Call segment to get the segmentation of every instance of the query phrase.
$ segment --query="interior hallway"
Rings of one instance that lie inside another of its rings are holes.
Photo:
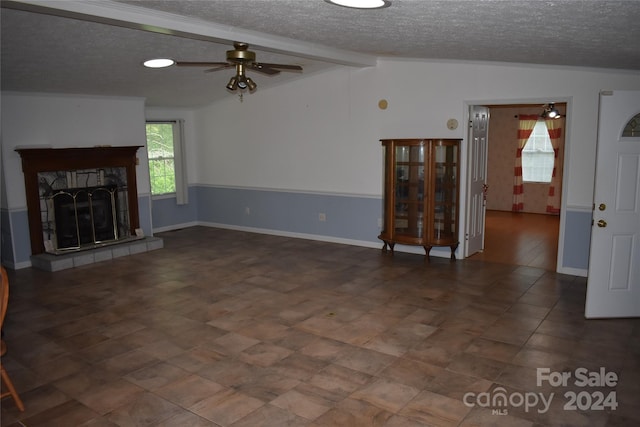
[[[23,399],[27,410],[20,414],[10,400],[2,400],[1,425],[6,427],[73,426],[230,426],[234,427],[287,426],[411,427],[428,426],[615,426],[640,424],[637,401],[640,390],[640,319],[584,320],[585,279],[535,268],[465,259],[458,261],[398,252],[393,257],[376,249],[202,227],[158,234],[166,240],[163,249],[54,273],[28,269],[10,271],[11,297],[4,330],[9,352],[2,360]],[[619,380],[616,386],[585,389],[616,393],[616,410],[565,410],[565,391],[585,388],[536,386],[536,369],[541,367],[562,373],[582,367],[616,372]],[[491,408],[463,399],[467,393],[501,393],[509,394],[533,392],[555,397],[547,411],[520,407]]]
[[[485,222],[485,251],[470,256],[470,259],[540,268],[550,271],[556,271],[559,225],[559,216],[551,215],[507,212],[487,210]]]

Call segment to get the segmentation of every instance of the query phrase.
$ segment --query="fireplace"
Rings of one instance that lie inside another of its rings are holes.
[[[32,255],[45,253],[60,254],[120,243],[138,238],[139,220],[136,177],[137,151],[140,146],[110,147],[101,147],[58,149],[17,149],[21,156],[25,182]]]

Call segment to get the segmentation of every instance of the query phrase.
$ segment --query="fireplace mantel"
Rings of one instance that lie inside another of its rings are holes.
[[[131,190],[128,195],[130,233],[135,234],[135,229],[139,228],[139,217],[137,193],[136,166],[138,162],[136,155],[137,150],[143,146],[95,146],[97,147],[55,149],[51,148],[16,148],[22,159],[22,167],[24,175],[32,255],[37,255],[45,252],[42,224],[40,210],[38,173],[42,172],[71,170],[108,167],[126,167],[127,184]]]

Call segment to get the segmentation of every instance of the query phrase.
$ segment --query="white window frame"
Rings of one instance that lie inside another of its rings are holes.
[[[175,194],[177,205],[188,204],[188,185],[186,173],[186,160],[184,142],[184,120],[147,120],[145,124],[171,124],[173,128],[173,153],[174,169],[175,193],[152,194],[152,198],[165,198]],[[149,162],[155,159],[149,156]]]

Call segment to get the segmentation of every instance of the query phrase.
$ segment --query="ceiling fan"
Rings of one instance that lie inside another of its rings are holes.
[[[192,62],[176,61],[174,65],[179,66],[212,67],[205,72],[211,72],[231,68],[236,68],[236,75],[231,78],[226,88],[232,91],[239,89],[247,89],[251,92],[257,88],[257,84],[250,78],[246,76],[246,71],[250,70],[269,75],[274,75],[279,74],[281,70],[298,71],[302,71],[302,67],[297,65],[262,63],[256,62],[256,57],[255,52],[248,50],[248,44],[241,42],[234,42],[234,50],[228,50],[226,53],[227,62]]]
[[[544,118],[548,118],[555,119],[563,117],[555,106],[555,103],[549,103],[547,104],[543,104],[542,106],[543,110],[541,114],[540,113],[540,117]]]

